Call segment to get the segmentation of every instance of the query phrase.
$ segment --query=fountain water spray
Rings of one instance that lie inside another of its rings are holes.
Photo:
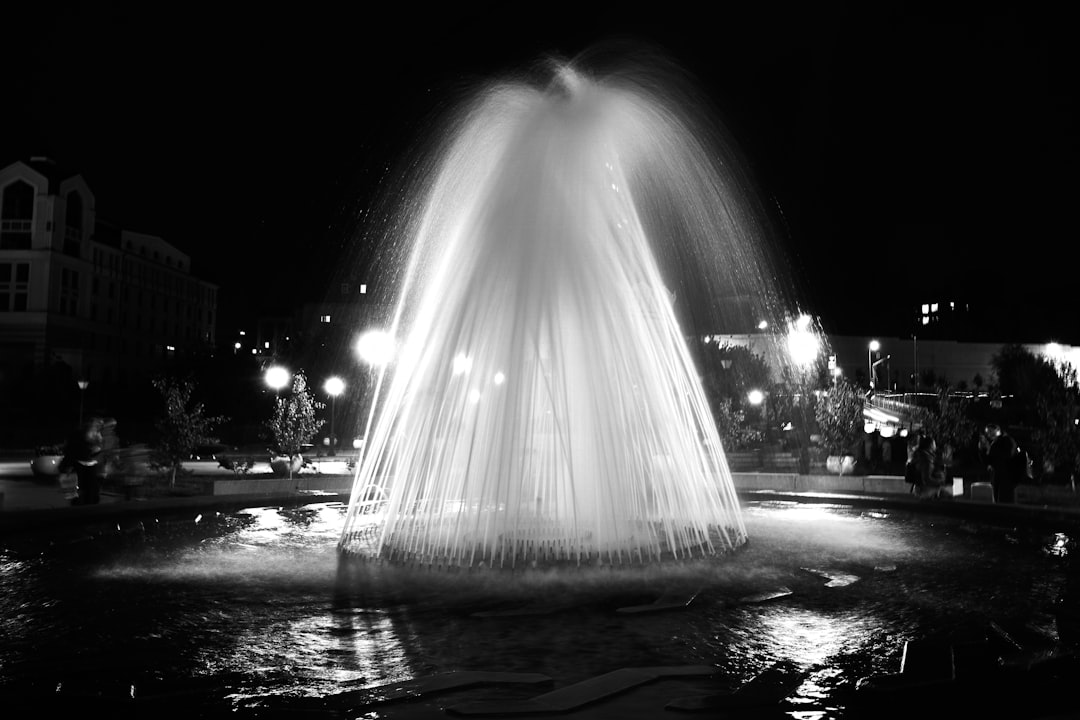
[[[717,163],[715,149],[695,135],[671,99],[628,76],[598,80],[565,64],[546,87],[515,81],[494,83],[457,119],[440,154],[420,213],[408,219],[410,251],[391,331],[401,344],[380,385],[339,548],[347,553],[395,562],[437,566],[518,568],[552,564],[618,564],[687,559],[722,553],[746,542],[746,532],[728,466],[674,303],[689,274],[713,273],[703,283],[734,299],[771,287],[752,223],[731,168]],[[684,269],[671,273],[672,259]]]

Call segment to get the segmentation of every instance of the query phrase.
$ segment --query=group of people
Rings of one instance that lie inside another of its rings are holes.
[[[1015,440],[996,423],[990,423],[985,426],[979,447],[980,458],[992,485],[995,502],[1014,503],[1016,486],[1023,480],[1019,464],[1026,459]],[[909,449],[905,478],[912,486],[912,493],[921,498],[938,498],[951,495],[951,479],[948,474],[950,449],[940,450],[934,437],[922,433]]]

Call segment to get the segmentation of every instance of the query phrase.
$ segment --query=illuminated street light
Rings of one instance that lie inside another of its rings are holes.
[[[813,331],[810,325],[812,319],[807,315],[802,315],[791,325],[787,340],[789,354],[795,365],[805,369],[816,359],[820,349],[820,341],[817,335]]]
[[[324,384],[324,389],[331,398],[330,437],[330,454],[336,454],[336,437],[334,431],[336,403],[336,397],[344,391],[345,387],[345,382],[340,378],[335,376],[327,379]]]
[[[868,380],[870,389],[874,389],[875,386],[873,370],[873,354],[879,351],[881,346],[878,340],[872,339],[868,346]]]
[[[758,389],[753,389],[748,392],[747,398],[751,405],[757,406],[761,406],[763,440],[766,442],[768,441],[768,431],[767,408],[766,404],[767,400],[767,393]]]
[[[393,358],[396,350],[394,341],[390,334],[381,330],[372,330],[363,334],[356,343],[355,349],[360,358],[366,363],[374,367],[380,367],[389,363]]]
[[[268,368],[265,373],[264,378],[267,385],[275,390],[276,395],[280,390],[288,385],[291,379],[291,375],[287,369],[279,365],[275,365]]]
[[[80,391],[79,398],[80,396],[79,413],[79,424],[81,427],[83,420],[83,411],[84,403],[83,401],[86,390],[89,384],[89,380],[79,380],[77,383]]]

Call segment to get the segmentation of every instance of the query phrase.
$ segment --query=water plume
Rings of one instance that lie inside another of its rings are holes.
[[[409,252],[390,330],[399,341],[398,354],[380,381],[339,547],[345,552],[394,562],[447,567],[519,568],[550,564],[629,564],[708,557],[744,544],[746,533],[728,466],[675,305],[692,313],[728,297],[741,313],[760,310],[773,284],[735,162],[697,135],[676,101],[629,74],[594,77],[566,63],[546,85],[514,80],[492,83],[451,124],[418,213],[396,226],[408,229]]]

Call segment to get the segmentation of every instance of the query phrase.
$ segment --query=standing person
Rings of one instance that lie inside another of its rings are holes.
[[[989,471],[993,488],[995,502],[1011,503],[1015,501],[1015,488],[1019,478],[1015,477],[1014,468],[1015,459],[1018,449],[1017,443],[997,423],[990,423],[985,428],[985,434],[989,444],[986,453],[986,464]]]
[[[932,436],[922,435],[912,461],[917,474],[918,483],[916,493],[919,498],[938,498],[942,496],[946,482],[946,477],[944,468],[938,455],[936,442]]]
[[[75,472],[77,479],[77,495],[73,504],[98,504],[100,500],[100,493],[105,467],[103,454],[102,421],[98,418],[94,418],[81,427],[69,440],[59,468],[61,472]]]

